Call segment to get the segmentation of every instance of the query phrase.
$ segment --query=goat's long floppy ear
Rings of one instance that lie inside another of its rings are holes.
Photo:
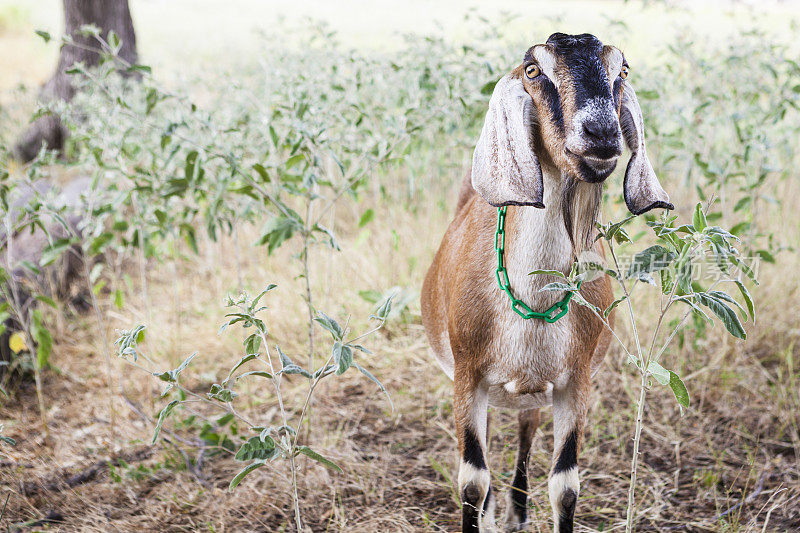
[[[660,184],[645,149],[644,125],[641,110],[635,92],[629,83],[624,82],[620,114],[620,123],[624,139],[632,154],[626,170],[624,181],[624,197],[628,208],[631,213],[638,215],[655,208],[675,209],[669,201],[669,197]]]
[[[534,150],[531,133],[532,123],[535,119],[535,111],[532,98],[525,90],[521,79],[506,75],[495,85],[481,134],[474,151],[471,176],[474,189],[490,204],[497,207],[508,205],[522,205],[544,208],[542,171]]]

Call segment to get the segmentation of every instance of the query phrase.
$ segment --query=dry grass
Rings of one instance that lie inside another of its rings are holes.
[[[667,363],[681,370],[692,395],[692,406],[682,417],[667,389],[655,389],[648,398],[639,496],[640,530],[745,531],[793,531],[800,528],[800,484],[798,418],[800,403],[796,317],[786,309],[796,301],[796,290],[769,273],[759,289],[760,319],[746,344],[727,341],[718,326],[706,338],[669,351]],[[17,401],[1,407],[8,434],[20,442],[4,462],[0,478],[5,493],[11,494],[4,518],[11,525],[52,515],[63,520],[49,527],[62,530],[291,530],[290,504],[284,470],[280,466],[255,472],[231,495],[226,484],[240,465],[220,457],[205,457],[198,480],[168,443],[156,445],[147,459],[135,463],[155,469],[143,479],[114,482],[106,467],[86,483],[25,495],[21,491],[64,479],[95,462],[146,449],[153,428],[106,388],[102,347],[92,315],[77,315],[62,321],[54,363],[59,370],[48,375],[46,385],[53,442],[44,443],[32,390],[20,390]],[[395,411],[373,385],[354,373],[324,385],[314,406],[313,440],[346,470],[338,476],[313,463],[305,465],[300,487],[305,519],[314,531],[458,531],[453,485],[456,446],[452,431],[450,385],[428,355],[416,308],[409,322],[392,324],[368,344],[376,354],[364,361],[391,391]],[[214,335],[223,315],[220,296],[235,288],[238,261],[245,285],[255,290],[262,282],[277,282],[280,289],[270,295],[269,321],[275,338],[289,353],[301,351],[305,336],[300,288],[288,250],[269,257],[248,255],[255,232],[242,228],[237,252],[234,239],[202,243],[200,255],[177,263],[148,264],[150,320],[138,285],[130,296],[123,314],[108,305],[109,332],[141,322],[151,323],[146,350],[167,368],[195,349],[201,353],[190,382],[201,392],[238,358],[238,334]],[[356,294],[361,287],[419,286],[448,215],[437,209],[416,216],[390,208],[383,223],[370,225],[368,238],[344,231],[345,254],[332,254],[320,247],[314,251],[314,282],[320,308],[344,318],[334,302],[346,302],[357,330],[370,309]],[[619,530],[624,519],[637,377],[624,362],[620,350],[612,350],[598,375],[582,461],[582,489],[577,518],[579,531]],[[546,487],[552,441],[549,421],[539,431],[531,461],[531,489],[535,532],[550,529]],[[508,482],[515,445],[515,416],[505,412],[494,412],[490,462],[498,489]],[[127,395],[149,416],[158,411],[157,382],[116,360],[116,370],[124,374]],[[274,416],[275,401],[269,394],[252,391],[254,399],[240,409],[254,418]],[[341,228],[355,227],[349,208],[339,208],[336,223]],[[136,268],[125,268],[135,279]]]

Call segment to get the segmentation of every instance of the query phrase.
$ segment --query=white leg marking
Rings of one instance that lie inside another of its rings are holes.
[[[481,495],[480,499],[476,504],[476,508],[482,512],[491,481],[488,469],[479,469],[462,460],[460,465],[458,477],[459,494],[463,501],[464,489],[467,485],[471,484],[477,487]],[[479,513],[479,526],[482,532],[484,527],[489,527],[488,531],[494,531],[493,527],[494,521],[494,511],[493,506],[490,510],[491,516],[491,522],[484,517],[481,518]],[[470,505],[472,504],[462,501],[462,505]]]
[[[554,529],[557,533],[557,527],[559,516],[561,512],[560,500],[563,494],[567,489],[573,490],[577,497],[580,491],[579,479],[577,465],[559,473],[551,475],[548,484],[549,497],[555,520]]]
[[[463,460],[460,463],[458,478],[459,494],[463,494],[463,490],[467,484],[471,483],[478,487],[483,495],[483,497],[479,503],[479,508],[482,508],[486,494],[490,485],[490,472],[486,469],[478,469]]]
[[[491,500],[490,500],[484,515],[480,522],[481,528],[489,532],[492,532],[496,531],[495,526],[495,522],[496,500],[497,502],[496,494],[493,494]]]

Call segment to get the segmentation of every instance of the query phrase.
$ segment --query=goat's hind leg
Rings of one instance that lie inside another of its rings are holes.
[[[553,465],[548,483],[550,503],[554,514],[554,533],[572,533],[575,509],[579,493],[579,483],[577,459],[582,439],[588,398],[588,377],[585,379],[573,380],[560,390],[554,390],[553,401],[554,450]]]
[[[528,525],[527,507],[528,499],[528,469],[529,455],[533,439],[540,422],[540,414],[538,409],[519,411],[518,420],[519,425],[518,432],[519,445],[516,457],[515,472],[511,488],[508,494],[504,528],[510,532],[525,530]]]
[[[488,397],[486,391],[479,386],[469,386],[470,380],[460,380],[457,372],[455,383],[454,405],[460,462],[458,476],[459,493],[462,500],[462,533],[474,533],[486,530],[484,511],[493,511],[490,490],[490,475],[486,456],[487,420]]]

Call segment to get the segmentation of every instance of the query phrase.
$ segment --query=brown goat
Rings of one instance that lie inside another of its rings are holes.
[[[458,482],[462,505],[463,533],[493,529],[494,504],[486,456],[488,405],[519,410],[519,445],[513,486],[509,494],[505,526],[511,532],[527,525],[527,461],[542,406],[553,405],[554,451],[548,490],[557,532],[571,531],[579,489],[577,462],[590,391],[590,378],[607,350],[611,336],[601,320],[586,308],[574,304],[563,318],[554,322],[524,318],[512,312],[511,303],[496,281],[497,257],[494,248],[499,206],[508,206],[505,221],[505,265],[514,295],[534,309],[545,310],[563,298],[564,293],[539,290],[557,277],[529,272],[540,268],[568,273],[580,254],[587,250],[603,251],[594,242],[594,227],[600,208],[603,182],[615,168],[624,140],[633,154],[625,173],[624,195],[628,209],[636,215],[657,207],[672,209],[646,155],[641,112],[634,91],[627,82],[628,66],[621,51],[589,35],[553,34],[546,43],[529,48],[521,65],[497,82],[474,155],[472,169],[461,190],[457,210],[426,277],[421,296],[423,321],[430,344],[440,365],[454,382],[454,410],[460,457]],[[605,275],[580,286],[581,297],[604,310],[614,300],[609,278]]]

